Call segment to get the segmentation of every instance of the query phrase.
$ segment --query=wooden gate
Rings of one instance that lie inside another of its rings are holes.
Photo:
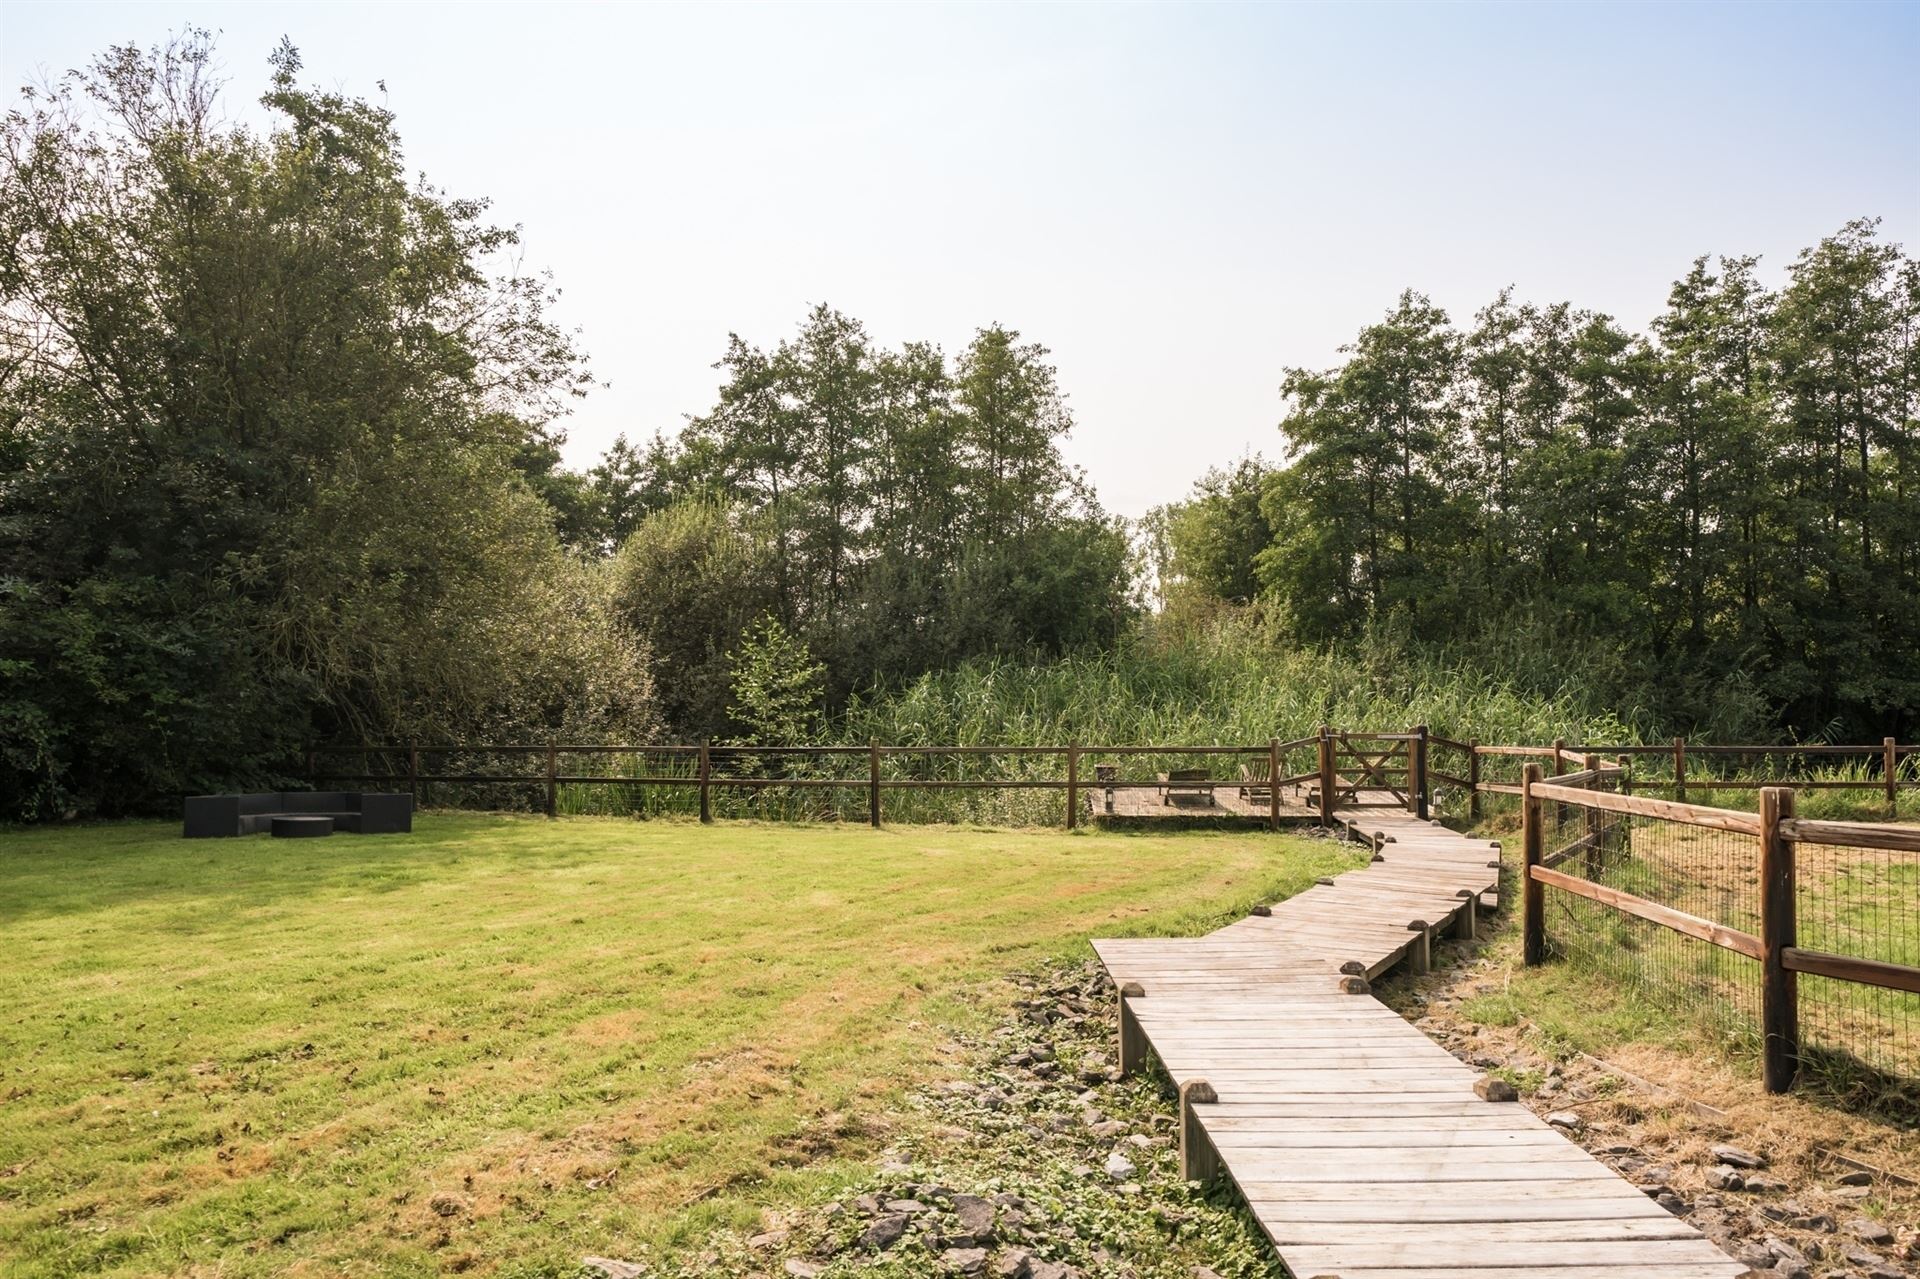
[[[1391,795],[1395,806],[1409,807],[1408,794],[1413,788],[1412,747],[1417,734],[1355,733],[1340,731],[1333,738],[1336,806],[1362,804],[1362,791],[1384,791]]]

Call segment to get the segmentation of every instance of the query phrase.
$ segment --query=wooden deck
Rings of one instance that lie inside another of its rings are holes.
[[[1093,781],[1086,784],[1085,813],[1094,820],[1113,819],[1127,820],[1176,819],[1220,820],[1224,822],[1267,821],[1269,816],[1269,801],[1264,787],[1248,795],[1238,782],[1215,782],[1210,803],[1207,797],[1177,792],[1167,797],[1158,786],[1103,786]],[[1317,820],[1319,815],[1313,794],[1298,785],[1281,787],[1279,814],[1283,820],[1298,821]]]
[[[1121,994],[1121,1064],[1133,1069],[1148,1043],[1182,1091],[1182,1159],[1193,1176],[1218,1170],[1232,1177],[1293,1275],[1369,1279],[1735,1279],[1745,1268],[1519,1104],[1483,1101],[1473,1090],[1478,1075],[1368,994],[1342,991],[1401,963],[1425,967],[1434,935],[1467,928],[1498,893],[1498,848],[1387,808],[1342,810],[1355,836],[1377,846],[1377,860],[1199,939],[1106,939],[1093,943]]]

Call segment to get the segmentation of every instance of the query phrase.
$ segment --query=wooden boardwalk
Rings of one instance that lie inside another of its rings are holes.
[[[1498,889],[1498,845],[1467,838],[1393,808],[1343,809],[1355,835],[1377,845],[1377,860],[1201,938],[1099,940],[1093,944],[1121,993],[1121,1065],[1134,1069],[1149,1044],[1182,1092],[1182,1160],[1191,1175],[1231,1175],[1295,1279],[1643,1279],[1731,1279],[1745,1272],[1697,1232],[1520,1105],[1485,1101],[1474,1092],[1478,1075],[1367,993],[1345,993],[1399,963],[1425,968],[1434,936],[1470,927]]]

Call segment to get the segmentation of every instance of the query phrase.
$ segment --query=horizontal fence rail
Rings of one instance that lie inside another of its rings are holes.
[[[1753,813],[1623,793],[1630,771],[1587,754],[1583,770],[1548,778],[1539,762],[1526,763],[1521,781],[1523,958],[1528,966],[1543,963],[1550,953],[1548,889],[1556,894],[1554,946],[1670,998],[1707,1001],[1757,1038],[1766,1088],[1774,1093],[1788,1089],[1810,1057],[1829,1069],[1863,1067],[1910,1103],[1920,1102],[1910,1082],[1920,1078],[1920,869],[1920,828],[1796,818],[1791,786],[1763,786]],[[1706,950],[1682,950],[1662,936],[1704,946]]]

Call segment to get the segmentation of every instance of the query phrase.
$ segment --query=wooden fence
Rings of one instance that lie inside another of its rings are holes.
[[[1067,829],[1079,825],[1082,796],[1096,790],[1164,787],[1161,776],[1128,777],[1100,760],[1137,760],[1158,757],[1224,760],[1247,764],[1248,785],[1265,791],[1267,823],[1277,830],[1281,820],[1283,788],[1319,782],[1322,770],[1287,772],[1292,755],[1308,747],[1325,760],[1322,737],[1252,746],[1123,746],[1070,744],[1063,746],[867,746],[567,745],[328,747],[309,752],[306,769],[310,782],[402,784],[417,797],[423,784],[520,785],[541,790],[549,817],[557,813],[559,787],[573,785],[693,789],[701,822],[713,821],[713,793],[728,790],[865,790],[868,822],[881,825],[884,792],[1001,789],[1063,791]],[[993,758],[1023,761],[1058,760],[1057,775],[962,779],[890,775],[887,766],[907,761]],[[532,757],[539,772],[447,772],[422,765],[454,754]],[[690,766],[685,772],[582,772],[563,768],[563,762],[584,756],[631,759],[651,765],[658,760],[684,759]],[[388,761],[387,770],[325,771],[320,758],[343,755]],[[798,766],[779,774],[764,772],[764,765],[780,760]],[[1212,779],[1213,787],[1243,785],[1240,777]],[[865,765],[858,776],[838,775],[856,761]],[[755,771],[737,771],[743,763]]]
[[[1877,745],[1732,745],[1689,743],[1685,737],[1675,737],[1670,744],[1601,745],[1570,744],[1558,739],[1548,746],[1502,746],[1471,744],[1474,757],[1471,778],[1478,782],[1481,758],[1511,757],[1541,761],[1554,774],[1566,773],[1569,764],[1589,756],[1607,757],[1623,765],[1649,759],[1659,761],[1657,773],[1635,768],[1630,781],[1635,789],[1671,791],[1674,799],[1684,801],[1689,790],[1752,790],[1785,785],[1797,790],[1831,789],[1879,792],[1891,810],[1896,808],[1899,789],[1920,789],[1920,776],[1903,776],[1920,757],[1920,745],[1899,743],[1890,736]],[[1701,768],[1727,759],[1742,763],[1779,760],[1786,766],[1765,777],[1727,776]],[[1857,778],[1812,778],[1792,776],[1817,764],[1857,763],[1870,775]],[[1476,785],[1475,794],[1519,794],[1518,782]]]
[[[1322,825],[1332,825],[1334,809],[1366,792],[1388,795],[1424,820],[1431,814],[1437,790],[1451,790],[1466,798],[1468,820],[1479,820],[1486,796],[1520,796],[1520,779],[1501,780],[1498,765],[1538,762],[1556,775],[1587,756],[1612,756],[1624,768],[1633,760],[1656,756],[1673,771],[1663,775],[1624,774],[1627,789],[1670,791],[1683,802],[1690,786],[1699,790],[1757,790],[1771,786],[1880,792],[1895,812],[1899,789],[1920,789],[1920,777],[1904,777],[1920,757],[1920,745],[1899,745],[1890,737],[1878,746],[1807,745],[1795,746],[1689,745],[1679,737],[1669,746],[1493,745],[1449,739],[1418,725],[1405,732],[1365,732],[1322,726],[1315,736],[1255,745],[1131,746],[1070,744],[1055,746],[808,746],[523,744],[422,746],[331,746],[309,751],[304,772],[310,782],[403,784],[417,796],[423,784],[527,786],[543,794],[547,815],[556,815],[559,787],[577,785],[683,788],[697,791],[700,820],[712,821],[712,793],[725,790],[806,789],[867,792],[867,820],[880,824],[883,792],[894,790],[1022,789],[1064,791],[1064,824],[1078,826],[1082,795],[1094,789],[1159,786],[1159,777],[1125,778],[1095,761],[1185,757],[1245,764],[1268,795],[1267,820],[1276,830],[1284,817],[1281,790],[1296,786],[1311,798]],[[1695,767],[1701,759],[1861,761],[1880,775],[1855,779],[1717,776]],[[957,779],[901,776],[898,763],[944,758],[1056,762],[1048,776]],[[536,771],[446,771],[433,762],[457,754],[534,760]],[[582,757],[629,758],[649,766],[625,775],[564,767]],[[782,761],[800,765],[781,776],[738,768]],[[359,769],[322,769],[321,758],[361,758]],[[684,760],[681,772],[657,771],[652,764]],[[835,771],[861,763],[863,775],[831,775]],[[1213,785],[1236,786],[1238,777],[1218,777]]]
[[[1799,946],[1799,887],[1795,850],[1803,845],[1920,855],[1920,828],[1867,823],[1804,820],[1794,816],[1794,788],[1770,784],[1759,788],[1757,812],[1744,812],[1633,794],[1622,787],[1632,776],[1622,765],[1603,765],[1590,753],[1581,772],[1546,778],[1541,763],[1527,762],[1521,783],[1523,956],[1529,966],[1543,962],[1548,952],[1546,894],[1549,889],[1578,897],[1751,960],[1759,965],[1759,1013],[1765,1086],[1772,1092],[1786,1091],[1796,1076],[1802,1057],[1800,974],[1920,995],[1920,967],[1861,956],[1831,953]],[[1634,818],[1750,837],[1757,842],[1757,859],[1748,869],[1757,903],[1758,927],[1749,931],[1600,881],[1608,877],[1593,872],[1611,856],[1634,857]],[[1920,910],[1901,913],[1904,947],[1920,942]],[[1603,833],[1602,814],[1623,819],[1624,832]],[[1902,1033],[1911,1046],[1915,1030],[1910,1009],[1902,1013]],[[1568,809],[1585,815],[1582,822],[1570,825],[1561,819]],[[1568,832],[1549,847],[1548,831]]]

